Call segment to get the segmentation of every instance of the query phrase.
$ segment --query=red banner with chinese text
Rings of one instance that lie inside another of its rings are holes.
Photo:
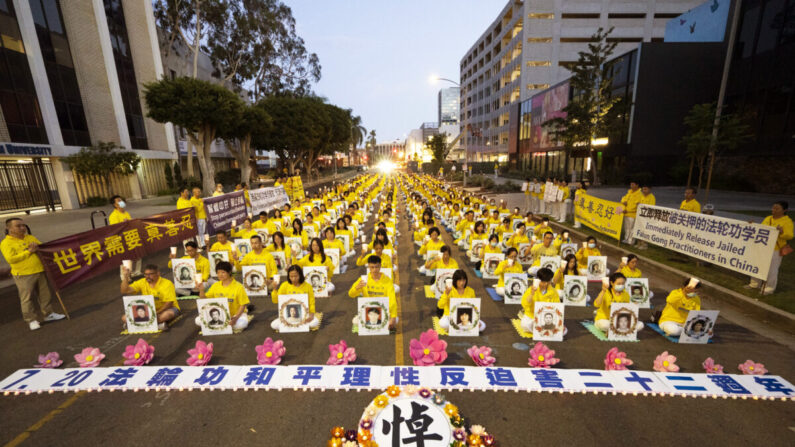
[[[193,208],[186,208],[112,225],[50,241],[41,245],[38,252],[47,274],[53,286],[59,290],[72,284],[86,280],[121,265],[121,260],[138,259],[171,246],[180,245],[183,240],[193,237],[197,235],[195,212]]]

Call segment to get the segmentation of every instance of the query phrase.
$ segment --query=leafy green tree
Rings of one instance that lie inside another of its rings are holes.
[[[173,189],[175,188],[174,177],[172,169],[169,163],[165,163],[164,166],[164,173],[168,189]]]
[[[202,175],[203,190],[208,193],[214,190],[215,169],[210,156],[212,142],[219,136],[219,130],[230,128],[239,120],[243,109],[241,99],[232,92],[218,85],[206,81],[185,77],[173,79],[165,79],[144,85],[144,95],[148,110],[147,116],[161,123],[170,122],[184,128],[190,141],[197,149],[197,157]]]
[[[246,104],[241,102],[241,109],[238,114],[240,117],[237,121],[233,122],[227,127],[219,131],[219,136],[227,142],[227,147],[235,158],[240,166],[240,173],[241,181],[250,183],[251,177],[253,160],[252,141],[269,132],[272,125],[272,118],[261,108]]]
[[[618,42],[607,42],[607,36],[613,31],[612,27],[606,31],[602,27],[593,35],[586,51],[579,51],[577,63],[571,67],[570,88],[573,92],[573,97],[562,111],[566,113],[566,118],[557,117],[542,123],[549,130],[553,141],[563,145],[569,153],[576,149],[585,149],[591,159],[593,183],[598,185],[597,160],[597,153],[592,144],[592,140],[598,137],[605,136],[610,132],[611,110],[620,98],[611,96],[613,77],[606,65]]]
[[[375,147],[377,143],[376,136],[376,131],[373,129],[371,129],[367,138],[366,146],[367,150],[366,149],[368,164],[373,165],[373,154]]]
[[[432,153],[435,169],[442,165],[446,159],[450,149],[447,143],[447,133],[441,134],[433,135],[425,145]]]
[[[95,146],[81,148],[79,152],[63,158],[64,162],[68,164],[73,172],[83,177],[96,177],[101,178],[106,189],[110,192],[110,176],[114,174],[125,176],[134,174],[142,158],[132,151],[128,151],[112,142],[99,142]]]
[[[357,115],[351,115],[351,152],[348,154],[352,154],[354,150],[355,151],[357,147],[364,143],[367,133],[367,129],[362,125],[362,121],[361,117]],[[350,164],[352,165],[352,161]]]
[[[319,147],[325,137],[325,130],[321,128],[327,123],[326,117],[318,106],[318,102],[311,99],[288,96],[270,96],[257,103],[256,107],[262,108],[272,119],[272,125],[267,133],[261,135],[257,135],[253,142],[255,147],[262,149],[275,151],[281,162],[287,168],[289,173],[294,173],[296,168],[306,157],[304,152],[310,149]]]
[[[695,104],[684,118],[684,123],[687,130],[680,142],[685,148],[686,153],[691,162],[688,177],[687,186],[691,188],[694,167],[698,166],[698,176],[697,189],[701,188],[703,176],[706,172],[713,136],[713,129],[717,106],[716,102]],[[748,140],[751,136],[749,127],[744,116],[737,114],[730,114],[723,112],[718,127],[718,131],[714,149],[715,157],[736,150],[740,145]]]

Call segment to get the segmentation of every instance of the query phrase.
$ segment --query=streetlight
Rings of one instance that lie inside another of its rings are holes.
[[[461,86],[458,82],[445,78],[440,77],[433,74],[430,78],[430,82],[433,83],[437,81],[446,81],[454,84],[459,87]]]

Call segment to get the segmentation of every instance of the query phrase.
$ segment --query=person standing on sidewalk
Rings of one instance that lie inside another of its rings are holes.
[[[645,184],[642,184],[641,189],[641,195],[637,205],[645,205],[656,206],[656,197],[652,194],[649,186]],[[648,244],[644,241],[639,241],[637,246],[641,249],[648,249]]]
[[[681,202],[680,206],[680,210],[688,211],[695,213],[701,213],[701,207],[700,203],[696,199],[696,192],[695,188],[689,187],[685,191],[685,199]]]
[[[197,236],[201,247],[205,248],[206,240],[205,242],[206,226],[206,213],[202,197],[201,198],[202,192],[200,187],[194,187],[192,191],[193,195],[190,200],[191,204],[195,211],[197,222]]]
[[[525,211],[527,212],[532,211],[531,204],[531,192],[532,186],[529,178],[526,178],[524,183],[522,187],[524,193]]]
[[[216,186],[216,188],[212,195],[214,197],[216,197],[224,194],[223,187],[224,186],[220,183],[219,182]]]
[[[762,294],[767,295],[773,294],[777,286],[778,272],[784,255],[788,254],[792,251],[788,245],[788,241],[792,240],[794,231],[792,219],[785,214],[788,209],[788,202],[784,201],[779,201],[774,203],[771,210],[772,214],[764,219],[762,224],[778,228],[779,234],[774,250],[767,279]],[[752,277],[750,283],[744,287],[751,289],[759,287],[759,281]]]
[[[110,201],[114,208],[108,218],[109,225],[112,225],[131,220],[131,216],[127,210],[126,212],[126,203],[122,197],[118,195],[115,195],[111,197]],[[141,276],[141,269],[142,261],[140,258],[134,260],[131,274],[134,276]]]
[[[640,200],[642,194],[637,182],[631,180],[630,184],[630,188],[625,195],[621,198],[621,202],[624,207],[623,214],[623,221],[624,237],[623,242],[633,246],[635,240],[631,237],[637,210],[637,205]]]
[[[497,163],[495,163],[494,168],[494,175],[495,181],[498,177],[499,171],[499,164]]]
[[[38,292],[38,303],[45,322],[54,321],[64,319],[65,315],[54,312],[51,305],[52,295],[38,252],[40,241],[35,237],[27,233],[27,227],[21,218],[11,218],[6,220],[6,236],[0,243],[0,250],[11,268],[11,273],[18,290],[23,318],[31,330],[36,330],[40,328],[38,317],[32,298],[34,291]]]

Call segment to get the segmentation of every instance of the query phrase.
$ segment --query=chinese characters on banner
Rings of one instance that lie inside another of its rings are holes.
[[[623,218],[622,214],[617,213],[617,209],[621,207],[621,203],[605,200],[583,193],[574,201],[575,219],[579,221],[583,224],[599,232],[618,240],[620,240]]]
[[[207,234],[214,235],[217,230],[223,230],[225,231],[230,230],[232,219],[241,224],[247,215],[244,191],[237,191],[218,196],[205,198],[203,200],[207,217]]]
[[[492,391],[516,391],[605,392],[692,396],[795,399],[795,386],[779,376],[763,375],[661,373],[650,371],[611,371],[572,369],[544,369],[540,368],[437,366],[432,367],[351,365],[345,366],[311,365],[268,366],[264,365],[217,365],[198,367],[175,366],[113,367],[50,369],[20,369],[0,382],[0,390],[3,394],[93,390],[102,391],[125,389],[157,390],[208,389],[265,389],[282,390],[303,388],[325,390],[385,389],[390,385],[423,387],[436,390],[449,389]]]
[[[289,202],[289,199],[284,187],[280,186],[278,187],[273,187],[261,188],[249,191],[249,196],[252,209],[252,214],[256,216],[263,211],[268,212],[275,207],[279,207]]]
[[[640,204],[638,209],[632,237],[652,243],[726,268],[756,278],[766,279],[779,231],[774,227],[716,216]]]
[[[294,176],[288,178],[284,184],[284,188],[287,195],[291,201],[299,200],[303,200],[305,198],[305,194],[303,184],[300,176]]]
[[[135,219],[50,241],[40,246],[39,254],[47,274],[53,286],[58,290],[77,282],[86,280],[120,265],[123,259],[137,259],[174,245],[180,245],[183,240],[197,236],[195,212],[193,208],[186,208],[139,219]]]

